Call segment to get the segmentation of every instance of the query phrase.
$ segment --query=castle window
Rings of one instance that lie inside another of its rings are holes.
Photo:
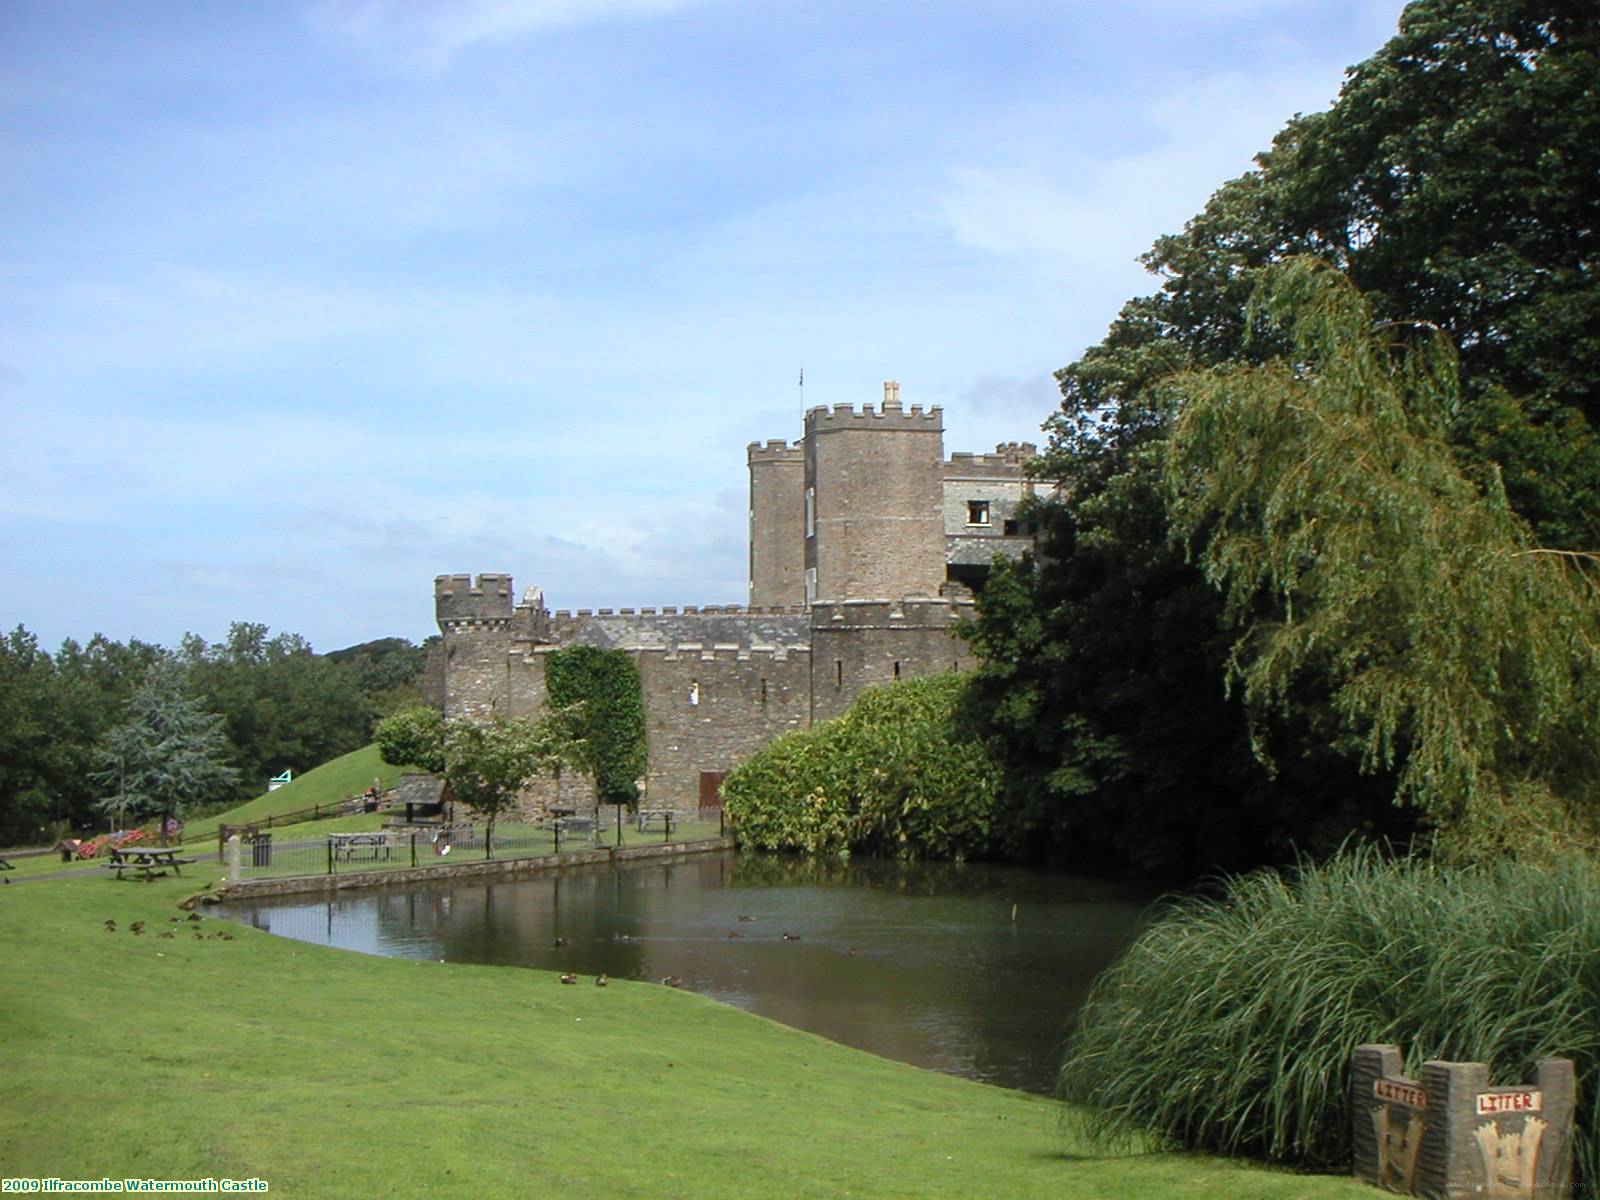
[[[842,660],[836,660],[835,666],[836,670],[836,688],[842,688],[843,674],[843,667]]]
[[[697,680],[693,680],[690,685],[688,695],[688,701],[691,706],[698,706],[700,702],[700,686]]]
[[[805,569],[804,578],[804,590],[805,602],[808,607],[815,602],[817,587],[817,572],[815,567]]]
[[[760,679],[759,690],[759,702],[764,705],[768,700],[768,688],[767,679]]]
[[[1011,519],[1006,519],[1003,525],[1003,531],[1006,536],[1014,536],[1018,534],[1019,530],[1018,521]]]
[[[968,512],[967,525],[974,525],[987,526],[991,524],[990,517],[990,502],[986,500],[968,500],[967,505]]]
[[[806,489],[804,496],[805,536],[812,537],[815,533],[815,491],[814,486]]]

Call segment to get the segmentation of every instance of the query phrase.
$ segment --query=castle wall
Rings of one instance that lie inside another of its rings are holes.
[[[804,604],[805,541],[804,520],[805,466],[803,446],[770,440],[764,446],[753,442],[747,449],[750,493],[749,508],[749,603],[753,608]]]
[[[626,651],[640,668],[649,760],[643,803],[692,813],[699,805],[701,773],[729,771],[778,735],[841,715],[865,688],[977,664],[952,628],[971,608],[969,587],[980,585],[995,551],[1018,553],[1033,540],[1020,530],[1008,537],[1004,525],[1034,485],[1023,477],[1023,462],[1035,453],[1029,443],[1004,443],[992,454],[943,454],[941,409],[901,408],[897,384],[887,383],[882,406],[815,408],[806,413],[803,441],[750,444],[750,609],[733,606],[548,611],[536,587],[515,605],[510,575],[438,576],[434,590],[442,646],[429,668],[447,718],[538,717],[546,710],[545,656],[558,647],[580,643]],[[523,814],[532,817],[559,803],[586,812],[594,803],[592,780],[570,772],[532,782],[523,798]],[[973,502],[987,503],[987,521],[974,520]]]
[[[863,689],[953,669],[966,671],[978,665],[966,644],[951,632],[959,619],[971,613],[971,603],[935,600],[894,602],[860,601],[817,605],[813,610],[811,664],[812,722],[818,722],[842,715]]]
[[[866,405],[859,414],[848,405],[811,409],[805,416],[806,503],[811,507],[805,561],[810,580],[807,599],[815,603],[861,598],[887,599],[900,596],[937,596],[945,577],[945,548],[942,515],[942,412],[936,407],[924,413],[918,405],[905,412],[898,402],[898,385],[885,384],[886,399],[880,411]]]
[[[698,808],[700,772],[729,771],[779,734],[809,726],[810,655],[804,652],[781,653],[764,649],[681,645],[674,652],[646,651],[636,653],[646,708],[649,762],[645,804],[691,812]]]

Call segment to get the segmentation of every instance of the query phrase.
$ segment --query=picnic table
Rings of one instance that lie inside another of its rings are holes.
[[[192,864],[197,859],[181,857],[179,848],[149,848],[128,847],[124,848],[111,848],[105,867],[116,872],[116,876],[120,881],[128,871],[147,881],[166,874],[168,870],[177,875],[181,875],[181,865]]]
[[[373,834],[328,834],[335,861],[353,862],[358,861],[383,862],[392,861],[395,842],[389,834],[380,832]]]
[[[659,825],[665,833],[669,834],[674,830],[677,818],[676,810],[655,808],[649,809],[641,808],[636,811],[636,825],[639,832],[646,832],[651,825]]]

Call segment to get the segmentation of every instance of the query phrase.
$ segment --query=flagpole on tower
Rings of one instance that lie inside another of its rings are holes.
[[[804,412],[804,370],[802,365],[799,374],[799,383],[801,407],[802,412]]]

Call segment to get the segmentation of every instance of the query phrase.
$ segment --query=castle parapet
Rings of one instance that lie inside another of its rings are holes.
[[[500,573],[482,573],[475,578],[469,574],[439,575],[435,581],[436,618],[442,627],[446,622],[461,623],[510,621],[513,610],[512,575]]]
[[[757,442],[750,443],[747,448],[747,464],[776,462],[799,463],[803,462],[804,448],[801,442],[791,444],[782,440],[769,440],[764,444]]]
[[[812,629],[913,628],[946,627],[971,614],[972,601],[953,597],[943,598],[918,598],[896,600],[867,600],[818,603],[811,608]]]
[[[868,403],[862,406],[859,412],[850,404],[836,404],[831,409],[822,405],[808,410],[805,415],[806,432],[829,432],[848,429],[891,430],[903,430],[921,432],[942,432],[942,408],[934,406],[924,411],[920,405],[913,405],[906,411],[896,402],[885,402],[879,409]]]

